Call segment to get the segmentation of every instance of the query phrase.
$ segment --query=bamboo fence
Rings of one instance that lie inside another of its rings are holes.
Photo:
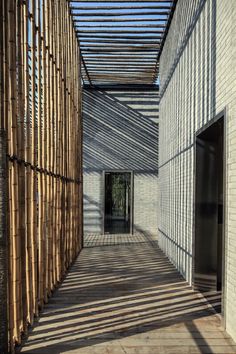
[[[1,2],[0,14],[2,30],[1,37],[1,129],[5,129],[7,136],[8,191],[8,232],[9,272],[8,276],[9,342],[10,351],[14,352],[14,346],[21,343],[22,334],[27,332],[28,325],[33,323],[34,319],[47,301],[57,283],[62,279],[67,269],[76,257],[82,246],[82,170],[81,91],[80,52],[67,0],[8,0]]]

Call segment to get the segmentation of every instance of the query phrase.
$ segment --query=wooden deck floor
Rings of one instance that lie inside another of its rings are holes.
[[[140,354],[231,353],[236,353],[236,346],[221,327],[219,317],[201,295],[191,289],[159,249],[156,242],[148,240],[143,236],[132,237],[123,235],[102,237],[90,236],[85,243],[88,247],[83,250],[61,286],[57,290],[42,314],[38,323],[31,331],[28,339],[21,351],[23,353],[42,354],[46,353],[95,354]]]

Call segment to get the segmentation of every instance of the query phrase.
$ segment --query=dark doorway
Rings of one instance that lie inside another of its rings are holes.
[[[209,300],[218,312],[221,312],[222,271],[223,267],[223,250],[224,252],[223,239],[224,221],[223,216],[224,204],[224,186],[223,182],[224,160],[224,120],[221,118],[197,135],[196,142],[196,180],[195,211],[195,266],[194,283],[195,287],[209,297]]]
[[[114,234],[119,234],[130,233],[131,225],[131,172],[105,172],[105,210],[104,231],[105,233]]]

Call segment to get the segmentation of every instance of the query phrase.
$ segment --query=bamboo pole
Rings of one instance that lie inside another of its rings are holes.
[[[31,187],[30,183],[31,179],[31,173],[30,166],[27,166],[26,169],[26,241],[27,245],[26,247],[27,251],[26,256],[26,269],[27,305],[28,309],[27,320],[29,323],[33,323],[33,312],[32,283],[32,255],[31,232]],[[30,162],[31,158],[31,139],[30,116],[30,98],[29,57],[29,42],[28,44],[29,32],[28,23],[29,1],[27,0],[24,7],[24,52],[25,50],[24,62],[25,76],[24,74],[25,86],[25,117],[26,133],[25,160]]]
[[[39,166],[43,166],[43,125],[42,121],[43,113],[43,97],[42,93],[43,87],[43,68],[42,57],[43,53],[42,42],[42,29],[41,16],[42,12],[41,5],[41,0],[37,0],[37,24],[38,28],[37,45],[38,49],[37,53],[38,69],[38,129],[38,162]],[[45,255],[44,248],[44,231],[43,224],[44,216],[43,209],[44,207],[43,190],[44,177],[42,173],[38,173],[38,235],[39,239],[38,248],[39,249],[38,270],[39,277],[38,282],[38,300],[39,308],[42,309],[44,302],[44,259]]]
[[[48,0],[45,0],[45,30],[46,52],[46,82],[47,106],[46,104],[47,113],[45,118],[46,120],[47,131],[46,134],[46,167],[49,172],[50,170],[50,136],[51,132],[50,121],[50,105],[51,101],[50,94],[50,62],[49,43],[49,39],[50,35],[49,30],[49,5]],[[50,296],[51,292],[51,239],[50,220],[51,204],[50,206],[51,186],[50,176],[47,176],[47,181],[46,204],[46,213],[47,223],[46,228],[47,232],[46,236],[47,248],[47,261],[46,268],[47,280],[46,278],[47,295]]]
[[[3,44],[3,78],[2,105],[3,117],[1,120],[1,124],[6,131],[7,135],[7,140],[6,149],[8,153],[9,140],[8,136],[10,125],[10,119],[8,119],[9,101],[9,83],[10,79],[9,74],[9,37],[8,39],[9,31],[9,20],[8,18],[9,2],[2,2],[3,26]],[[8,228],[7,232],[9,240],[8,243],[8,305],[8,330],[10,341],[10,349],[13,349],[14,345],[13,343],[14,329],[13,306],[14,308],[13,299],[13,289],[12,266],[13,261],[12,244],[12,237],[9,236],[12,234],[12,228],[10,223],[10,219],[12,208],[12,200],[10,191],[11,181],[11,164],[7,164],[8,184],[8,205],[7,222]]]
[[[0,199],[0,275],[0,296],[1,300],[0,305],[0,316],[1,320],[0,325],[0,352],[7,353],[8,349],[8,313],[7,308],[8,300],[7,302],[8,288],[7,284],[8,266],[8,237],[6,228],[7,210],[7,186],[6,173],[7,169],[6,164],[6,133],[4,123],[4,56],[5,46],[4,48],[5,41],[4,36],[5,24],[4,5],[1,1],[0,8],[0,24],[1,28],[0,33],[0,192],[1,190]]]
[[[13,292],[13,317],[14,329],[13,334],[14,340],[19,344],[21,340],[20,333],[20,297],[21,277],[20,270],[21,260],[19,232],[19,217],[18,194],[18,168],[17,163],[13,160],[11,171],[12,182],[10,188],[12,199],[11,221],[12,225],[12,245],[13,265],[12,270]],[[17,155],[18,150],[17,127],[17,112],[16,101],[17,95],[16,78],[17,74],[16,67],[16,42],[15,38],[16,18],[16,2],[11,1],[9,5],[8,17],[10,26],[9,37],[9,76],[10,80],[9,89],[9,117],[10,123],[9,138],[9,146],[8,148],[11,155]]]
[[[81,230],[80,203],[82,196],[82,190],[78,180],[81,176],[81,135],[81,113],[80,58],[76,35],[69,12],[69,6],[66,0],[57,1],[41,0],[10,0],[1,5],[0,13],[4,30],[2,34],[1,68],[4,78],[1,82],[1,111],[4,117],[1,121],[1,126],[7,130],[8,142],[8,177],[9,194],[8,205],[9,268],[8,289],[9,318],[8,329],[11,349],[13,353],[15,343],[20,343],[22,333],[26,333],[28,324],[32,324],[35,317],[48,299],[51,293],[81,249]]]
[[[35,6],[35,0],[31,0],[31,64],[31,70],[32,74],[31,83],[31,97],[32,95],[31,110],[32,129],[31,140],[31,156],[30,158],[31,162],[34,166],[37,165],[37,128],[36,105],[36,42],[35,19],[35,15],[36,11]],[[33,311],[34,315],[38,316],[37,297],[37,213],[37,209],[36,188],[37,180],[36,171],[32,170],[31,171],[31,232],[32,256],[32,281]]]
[[[43,1],[42,6],[42,13],[41,17],[42,19],[41,27],[42,49],[42,159],[42,168],[46,170],[47,164],[47,154],[46,150],[47,136],[47,81],[46,77],[47,73],[46,54],[46,20],[45,16],[46,10],[45,1]],[[47,301],[47,239],[46,241],[47,235],[47,176],[44,172],[42,175],[42,234],[40,235],[41,241],[40,252],[42,268],[40,268],[42,280],[42,285],[40,291],[40,298],[41,306],[43,306],[43,303]]]
[[[20,159],[24,159],[25,147],[24,117],[25,113],[25,99],[24,94],[25,90],[24,81],[24,58],[25,54],[24,49],[24,16],[23,7],[20,0],[18,1],[17,8],[17,27],[18,33],[17,37],[18,41],[18,64],[19,68],[18,75],[18,120],[18,142],[19,148],[18,152]],[[21,246],[21,300],[21,332],[26,333],[27,329],[27,299],[26,276],[25,272],[26,266],[26,240],[25,235],[26,231],[25,226],[25,168],[22,163],[19,167],[19,215],[19,234]]]

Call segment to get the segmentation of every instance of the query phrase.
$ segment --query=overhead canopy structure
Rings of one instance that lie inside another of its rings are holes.
[[[69,0],[72,15],[78,38],[80,45],[82,61],[82,76],[84,84],[92,86],[130,84],[155,84],[158,76],[159,57],[162,47],[175,7],[177,0],[162,1],[132,0],[114,1],[83,0],[79,1]]]

